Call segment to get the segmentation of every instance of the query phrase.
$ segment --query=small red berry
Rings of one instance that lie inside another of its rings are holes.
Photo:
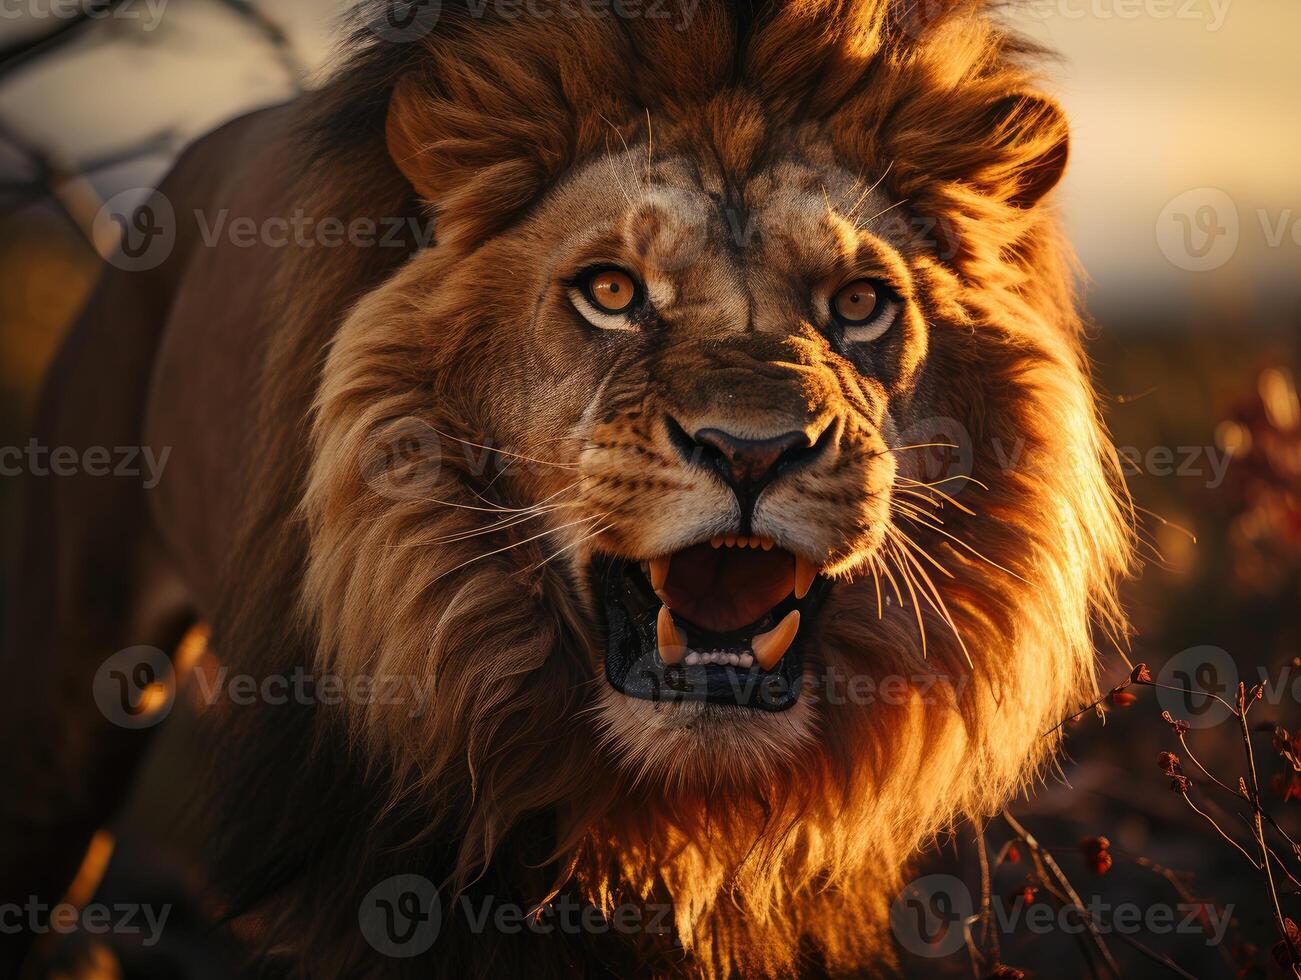
[[[1189,723],[1183,720],[1173,718],[1168,711],[1162,711],[1162,718],[1173,730],[1177,737],[1181,737],[1189,731]]]
[[[1025,976],[1024,971],[1002,964],[996,964],[985,976],[985,980],[1024,980]]]
[[[1106,837],[1099,836],[1085,839],[1081,842],[1081,848],[1085,861],[1086,866],[1094,873],[1100,875],[1105,874],[1112,867],[1113,859],[1109,851],[1110,843]]]

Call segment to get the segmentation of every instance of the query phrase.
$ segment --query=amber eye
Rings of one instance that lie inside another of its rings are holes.
[[[852,282],[841,288],[836,294],[832,303],[832,308],[835,315],[842,323],[849,325],[859,325],[869,322],[882,307],[881,297],[875,284],[871,280],[861,279]]]
[[[593,302],[601,312],[616,314],[628,312],[633,305],[637,292],[636,283],[628,273],[618,269],[606,269],[595,272],[587,281],[587,291]]]

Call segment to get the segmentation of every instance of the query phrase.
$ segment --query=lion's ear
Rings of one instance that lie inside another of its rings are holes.
[[[1006,157],[1008,170],[992,189],[1009,204],[1019,208],[1028,208],[1036,204],[1061,181],[1069,158],[1069,128],[1064,112],[1055,101],[1039,94],[1019,94],[1002,98],[991,107],[994,158]]]
[[[436,186],[424,155],[425,147],[418,118],[421,101],[412,75],[399,80],[390,100],[386,123],[386,139],[390,158],[423,200],[433,202],[437,195]]]
[[[439,246],[464,244],[491,236],[529,204],[570,157],[570,121],[551,92],[536,76],[519,73],[514,89],[492,81],[491,73],[478,74],[462,71],[455,91],[445,91],[431,83],[429,74],[418,72],[400,78],[391,96],[386,123],[386,140],[391,159],[422,199],[437,213]]]
[[[1023,92],[967,94],[955,89],[929,90],[920,88],[889,107],[882,121],[887,158],[895,161],[894,176],[899,191],[911,199],[929,199],[936,190],[948,197],[944,187],[969,191],[1019,209],[1034,207],[1061,180],[1069,154],[1069,129],[1063,112],[1053,100],[1041,95]]]

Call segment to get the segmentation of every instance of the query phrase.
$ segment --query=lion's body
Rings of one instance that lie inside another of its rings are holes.
[[[157,274],[111,273],[55,371],[63,390],[85,393],[44,409],[45,440],[173,447],[164,482],[97,500],[93,484],[35,511],[35,536],[59,524],[60,551],[20,593],[20,608],[7,650],[45,649],[43,691],[13,715],[68,730],[66,746],[6,782],[33,787],[26,826],[40,828],[42,862],[60,834],[73,850],[117,800],[89,770],[126,774],[141,742],[79,708],[76,688],[113,649],[170,642],[189,617],[208,619],[221,661],[256,677],[306,670],[430,679],[436,696],[416,718],[406,705],[216,705],[212,797],[222,832],[212,870],[251,944],[282,971],[320,977],[429,973],[732,974],[855,973],[891,963],[885,913],[912,849],[962,816],[989,814],[1033,777],[1054,746],[1040,735],[1093,684],[1091,621],[1116,626],[1113,584],[1128,562],[1128,540],[1082,351],[1066,261],[1040,197],[1061,174],[1065,138],[1041,103],[1022,103],[1025,53],[979,18],[900,26],[876,0],[838,6],[796,5],[755,24],[707,2],[683,31],[605,21],[469,23],[444,3],[444,22],[425,43],[365,50],[317,96],[237,122],[188,153],[165,188],[179,215],[286,216],[422,219],[422,199],[440,215],[436,248],[202,247],[191,230]],[[780,714],[633,700],[603,683],[589,567],[594,552],[642,559],[690,544],[731,501],[725,489],[677,464],[657,427],[658,412],[766,431],[772,418],[818,427],[835,415],[836,461],[771,491],[753,518],[782,545],[817,553],[833,588],[809,668],[828,678],[901,679],[902,695],[840,702],[825,688]],[[471,933],[449,920],[427,960],[385,959],[357,931],[359,902],[379,881],[416,872],[477,900],[532,906],[556,890],[597,905],[671,903],[672,932]],[[647,261],[656,304],[677,333],[620,375],[624,351],[571,329],[550,296],[575,225],[599,228]],[[951,573],[936,604],[920,600],[921,578],[900,570],[893,602],[874,571],[901,481],[922,480],[903,444],[936,419],[956,421],[972,443],[970,506],[914,530]],[[848,254],[888,264],[912,305],[874,352],[859,359],[805,323],[788,284],[825,275]],[[416,495],[375,483],[375,455],[412,419],[442,436],[440,461]],[[564,497],[579,476],[583,510],[551,512],[552,540],[502,516]],[[69,868],[3,854],[25,891],[53,892]],[[487,444],[542,463],[475,470],[463,448]],[[112,350],[134,372],[128,395],[95,361]],[[74,631],[66,619],[89,595],[95,614]],[[1026,464],[1006,469],[992,447],[1013,447]],[[890,210],[930,223],[890,226]],[[141,309],[124,319],[121,290]],[[309,159],[285,165],[305,141]]]

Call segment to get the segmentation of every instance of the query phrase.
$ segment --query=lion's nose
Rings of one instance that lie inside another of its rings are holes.
[[[760,490],[783,471],[795,464],[808,462],[825,448],[830,426],[813,433],[802,430],[794,430],[763,439],[745,438],[714,427],[701,428],[688,435],[674,420],[670,420],[670,430],[675,429],[679,448],[688,461],[714,469],[743,498],[754,498]]]
[[[803,449],[813,445],[804,431],[793,431],[765,439],[750,439],[738,437],[717,428],[703,428],[694,433],[693,440],[703,451],[703,455],[724,466],[731,481],[737,484],[753,484],[765,481],[780,463],[791,460]]]

